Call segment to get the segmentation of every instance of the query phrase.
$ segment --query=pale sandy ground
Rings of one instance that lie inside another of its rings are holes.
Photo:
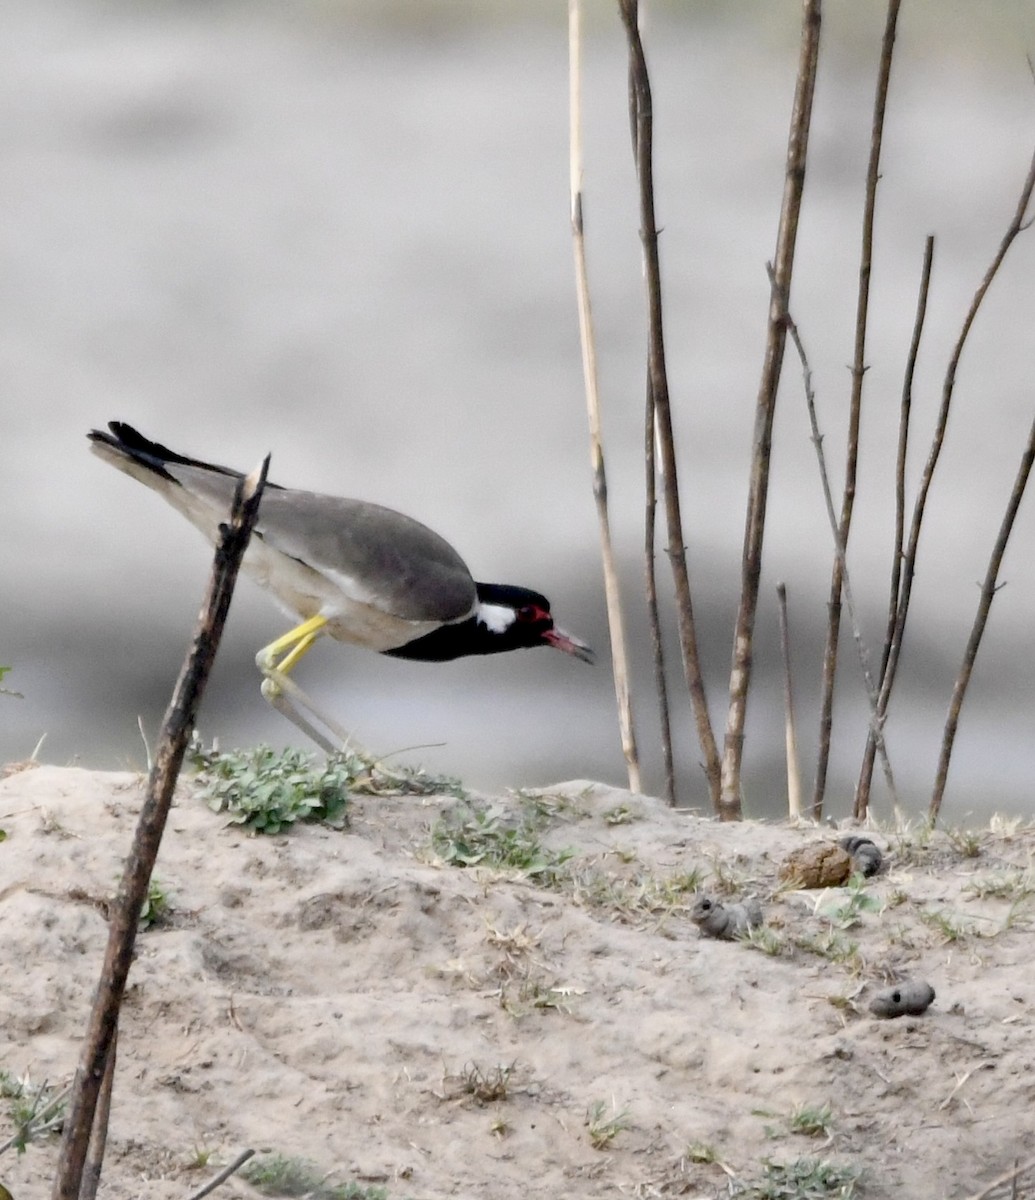
[[[540,803],[548,846],[573,848],[572,881],[554,890],[513,875],[444,865],[431,850],[429,829],[455,798],[357,797],[347,832],[309,826],[279,837],[251,838],[208,809],[183,781],[156,871],[174,909],[169,923],[141,934],[124,1011],[103,1196],[185,1198],[244,1147],[306,1157],[337,1181],[384,1187],[390,1199],[727,1195],[729,1180],[757,1178],[763,1160],[819,1155],[866,1171],[860,1195],[876,1199],[970,1196],[1035,1149],[1035,972],[1031,967],[1035,834],[1031,827],[983,833],[977,857],[944,833],[929,841],[874,835],[890,853],[890,870],[866,887],[883,904],[839,937],[859,943],[855,961],[840,965],[796,943],[826,936],[843,893],[775,893],[777,864],[792,847],[832,832],[753,823],[725,827],[601,785],[568,784]],[[0,1070],[62,1085],[70,1078],[107,935],[101,900],[112,894],[142,797],[138,776],[42,767],[12,774],[0,787]],[[766,898],[767,923],[785,942],[774,957],[742,944],[702,940],[687,916],[693,897],[663,883],[697,868],[711,891],[732,880]],[[0,1179],[18,1200],[49,1196],[58,1141],[50,1138],[0,1158]],[[887,979],[924,976],[938,997],[924,1017],[881,1022],[868,1015],[865,1003]],[[586,1111],[599,1102],[624,1114],[626,1127],[601,1149],[592,1146]],[[829,1137],[790,1133],[789,1116],[800,1103],[831,1106]],[[467,1085],[509,1069],[505,1097],[481,1100]],[[236,1176],[214,1194],[226,1198],[256,1195]],[[691,1145],[709,1146],[721,1164],[692,1162]],[[939,913],[964,934],[955,940],[924,914]],[[523,800],[512,795],[491,803],[516,812]],[[977,895],[994,884],[1010,896]],[[0,1108],[0,1142],[10,1124]]]

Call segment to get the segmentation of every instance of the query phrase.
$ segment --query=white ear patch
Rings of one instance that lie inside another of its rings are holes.
[[[494,634],[502,634],[511,626],[516,618],[516,610],[506,605],[496,605],[479,602],[476,609],[476,620]]]

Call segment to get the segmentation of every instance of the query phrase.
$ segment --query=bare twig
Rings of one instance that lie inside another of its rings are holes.
[[[1027,212],[1035,186],[1035,153],[1033,155],[1014,214],[989,267],[976,291],[964,320],[948,364],[942,387],[942,396],[931,444],[915,500],[902,566],[899,602],[878,697],[878,712],[885,713],[896,676],[908,617],[920,537],[927,498],[943,445],[953,396],[957,369],[970,331],[986,294],[1016,237],[1030,226]]]
[[[1015,1164],[1013,1168],[999,1176],[979,1192],[971,1196],[967,1200],[990,1200],[998,1193],[1003,1200],[1007,1199],[1002,1189],[1011,1184],[1010,1196],[1017,1196],[1017,1182],[1022,1176],[1035,1171],[1035,1157],[1021,1165]]]
[[[676,803],[676,790],[669,704],[657,591],[656,554],[656,422],[653,396],[648,382],[646,399],[644,460],[645,464],[645,514],[644,537],[645,571],[645,596],[647,605],[656,693],[658,699],[665,796],[670,806]]]
[[[786,585],[781,582],[777,584],[779,609],[781,644],[784,672],[785,712],[785,746],[789,817],[796,818],[801,816],[802,791],[793,696]]]
[[[858,618],[843,544],[840,537],[840,528],[835,511],[829,475],[823,449],[823,439],[819,429],[810,366],[798,329],[790,313],[785,308],[784,313],[788,331],[802,366],[804,387],[813,443],[816,451],[825,503],[835,546],[835,553],[841,562],[842,592],[849,616],[870,708],[870,724],[881,759],[887,785],[897,819],[901,817],[897,791],[883,736],[882,723],[878,718],[877,691],[869,666],[869,655]],[[773,291],[777,294],[774,271],[768,268]]]
[[[106,1146],[115,1068],[117,1060],[117,1046],[118,1034],[117,1026],[112,1035],[94,1118],[88,1154],[79,1193],[79,1200],[95,1200],[100,1180]]]
[[[719,808],[720,760],[708,710],[707,699],[699,655],[682,526],[664,342],[660,266],[654,203],[652,141],[653,135],[652,96],[648,69],[638,26],[638,0],[618,0],[629,48],[630,114],[633,131],[633,144],[639,187],[641,235],[648,308],[648,387],[658,438],[662,488],[668,536],[668,553],[674,577],[682,661],[713,805]]]
[[[612,668],[619,720],[620,734],[630,790],[641,790],[639,763],[632,708],[622,606],[609,520],[606,477],[602,440],[595,340],[589,291],[583,223],[581,105],[581,17],[580,0],[569,0],[570,126],[570,174],[571,216],[584,380],[589,426],[593,487],[601,546],[612,657]]]
[[[202,1200],[241,1168],[255,1153],[254,1149],[246,1149],[230,1164],[222,1170],[210,1181],[200,1189],[191,1195],[187,1200]]]
[[[937,821],[946,784],[952,750],[963,703],[995,594],[999,589],[998,574],[1035,458],[1035,421],[1033,421],[1017,475],[993,549],[982,586],[978,608],[953,690],[946,721],[934,788],[929,809],[929,820],[932,825]]]
[[[887,623],[880,669],[882,683],[887,669],[897,615],[903,568],[905,529],[905,481],[911,413],[913,380],[925,321],[933,262],[934,238],[929,235],[926,240],[915,321],[905,371],[900,411],[898,447],[896,461],[895,506],[895,530]],[[870,789],[876,750],[875,740],[868,734],[854,802],[854,814],[860,817],[868,811]],[[887,699],[882,690],[878,697],[877,717],[882,723],[886,718]]]
[[[785,306],[780,296],[790,297],[796,239],[806,171],[808,139],[818,63],[821,23],[821,0],[804,0],[799,64],[791,120],[783,194],[775,258],[776,287],[770,297],[765,355],[757,400],[742,567],[741,594],[735,630],[729,689],[729,701],[721,773],[720,816],[734,820],[741,815],[741,769],[745,720],[753,657],[753,635],[759,588],[774,412],[786,341]]]
[[[900,0],[889,0],[884,30],[871,129],[870,151],[866,179],[858,285],[844,488],[839,526],[839,541],[847,550],[855,501],[863,383],[867,367],[865,359],[867,325],[873,245],[873,231],[883,131]],[[833,698],[840,629],[842,578],[841,556],[834,554],[828,609],[828,625],[823,662],[819,751],[812,807],[814,819],[821,817],[828,768],[833,714]]]
[[[117,894],[110,911],[108,945],[72,1092],[51,1200],[77,1200],[106,1064],[117,1028],[119,1013],[132,958],[138,922],[167,818],[178,773],[222,633],[239,567],[258,511],[269,461],[268,456],[259,469],[239,483],[227,524],[221,527],[211,578],[189,654],[181,670],[162,729],[132,847]]]

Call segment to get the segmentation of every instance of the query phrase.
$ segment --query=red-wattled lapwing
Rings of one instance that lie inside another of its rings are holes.
[[[588,646],[555,626],[547,598],[533,590],[511,585],[476,583],[458,553],[438,534],[407,516],[372,503],[280,487],[267,482],[251,541],[241,567],[303,622],[259,651],[256,662],[263,674],[262,695],[323,748],[334,752],[349,740],[345,730],[322,714],[287,675],[322,634],[396,657],[438,662],[546,644],[590,663],[594,657]],[[187,457],[148,440],[126,423],[112,421],[107,432],[94,430],[88,434],[96,454],[159,493],[212,542],[228,513],[240,472]],[[335,747],[302,716],[294,705],[304,707],[340,740]]]

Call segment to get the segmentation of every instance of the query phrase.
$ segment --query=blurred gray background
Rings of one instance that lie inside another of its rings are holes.
[[[23,700],[0,697],[0,760],[26,758],[44,732],[43,759],[110,768],[144,762],[136,716],[154,736],[193,626],[211,558],[199,535],[156,497],[87,454],[86,429],[117,417],[182,451],[249,469],[270,449],[277,482],[376,500],[420,517],[456,544],[480,579],[526,583],[550,596],[558,622],[597,645],[602,661],[595,669],[546,651],[437,666],[392,661],[327,642],[303,664],[298,678],[378,751],[442,742],[405,756],[478,786],[537,785],[575,776],[622,782],[589,468],[569,229],[566,5],[555,3],[141,3],[137,0],[7,0],[0,12],[0,357],[5,402],[0,490],[0,659]],[[686,529],[717,735],[722,736],[753,418],[797,50],[798,2],[652,5],[645,31],[655,94],[657,187],[669,356]],[[1029,3],[912,1],[903,6],[882,163],[859,497],[849,564],[876,656],[886,603],[897,413],[925,234],[938,236],[929,321],[916,388],[911,485],[919,476],[951,342],[1012,213],[1035,141],[1035,90],[1025,55],[1035,50],[1035,8]],[[959,370],[955,410],[930,502],[910,634],[887,736],[904,799],[915,808],[927,803],[947,704],[990,550],[1032,417],[1035,232],[1018,241],[978,320]],[[635,191],[628,137],[625,46],[615,4],[589,1],[585,51],[585,208],[615,539],[624,563],[646,787],[662,784],[641,592],[644,323]],[[811,357],[826,443],[840,491],[862,195],[883,3],[829,3],[792,306]],[[744,787],[749,813],[778,812],[784,803],[775,583],[789,584],[805,783],[812,786],[822,634],[832,551],[796,360],[788,356],[778,415]],[[1035,753],[1035,502],[1024,504],[963,718],[944,814],[949,821],[999,810],[1030,813]],[[252,655],[287,625],[263,593],[241,584],[199,726],[224,745],[296,740],[260,699]],[[845,636],[828,809],[846,812],[866,727],[859,668]],[[707,804],[673,642],[670,660],[683,803]]]

